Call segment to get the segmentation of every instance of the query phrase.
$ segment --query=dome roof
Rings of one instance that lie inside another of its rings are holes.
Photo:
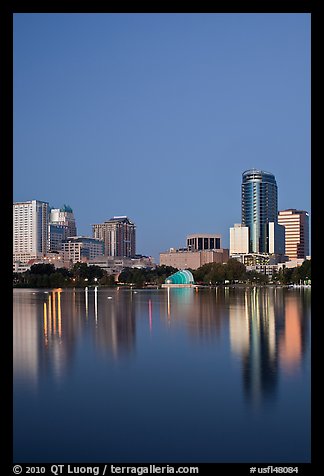
[[[192,273],[188,270],[181,270],[177,272],[166,278],[165,283],[166,284],[192,284],[194,283],[194,279]]]

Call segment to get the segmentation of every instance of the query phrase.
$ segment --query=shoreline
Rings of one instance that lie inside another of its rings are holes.
[[[211,284],[213,285],[205,284],[207,285],[199,284],[193,284],[190,288],[200,289],[227,288],[287,288],[292,289],[309,288],[313,287],[309,284],[251,284],[237,283],[232,284]],[[161,285],[147,285],[139,286],[128,284],[130,285],[115,284],[117,285],[99,285],[77,286],[60,286],[59,289],[91,289],[100,288],[115,289],[119,288],[126,289],[167,289]],[[57,289],[59,288],[44,286],[40,287],[38,286],[13,286],[13,289]],[[177,290],[183,288],[180,286],[178,287],[174,286]]]

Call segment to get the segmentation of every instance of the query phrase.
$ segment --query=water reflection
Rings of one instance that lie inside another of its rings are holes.
[[[190,336],[195,339],[202,342],[213,341],[217,342],[225,338],[229,326],[229,337],[232,354],[240,359],[242,366],[242,373],[244,394],[252,404],[257,404],[263,399],[267,400],[276,396],[279,372],[293,374],[299,371],[303,356],[306,350],[310,315],[310,290],[306,289],[296,293],[292,290],[280,288],[248,288],[219,287],[207,289],[173,289],[167,288],[166,303],[161,301],[161,313],[165,315],[168,322],[174,325],[178,322],[185,326]]]
[[[300,366],[302,358],[303,348],[303,344],[305,341],[305,334],[307,322],[303,317],[304,314],[302,304],[291,296],[288,296],[285,305],[285,319],[284,323],[285,327],[285,332],[280,336],[279,345],[279,352],[283,369],[286,373],[291,374],[295,373]]]
[[[95,312],[95,318],[96,324],[94,332],[94,341],[97,348],[101,351],[112,354],[116,358],[130,354],[134,351],[135,347],[136,324],[135,319],[135,308],[132,293],[128,293],[110,292],[108,296],[105,292],[99,294],[99,299],[97,290],[94,294]]]
[[[227,298],[226,294],[226,290],[215,288],[208,289],[188,288],[167,288],[167,303],[162,299],[160,305],[161,307],[160,314],[165,316],[170,325],[181,325],[185,326],[191,338],[202,342],[212,340],[220,336],[222,326],[225,325],[228,319],[228,310],[224,305]]]
[[[74,340],[75,340],[74,331],[74,327],[69,326],[67,320],[64,320],[62,328],[62,311],[61,300],[62,288],[57,288],[46,294],[44,292],[43,311],[43,324],[42,333],[39,333],[38,348],[39,346],[39,353],[42,357],[39,363],[39,368],[42,374],[53,375],[55,379],[59,380],[67,370],[73,354]],[[38,294],[41,301],[43,295]]]
[[[15,377],[27,381],[33,385],[37,383],[39,362],[38,327],[35,321],[37,311],[30,302],[33,296],[28,293],[28,298],[24,300],[25,293],[18,290],[14,293],[13,336],[13,360]],[[46,312],[45,307],[43,312]]]
[[[41,454],[41,462],[60,461],[105,461],[108,455],[112,461],[137,462],[148,461],[237,462],[256,461],[283,462],[308,462],[310,458],[310,290],[212,288],[208,289],[165,289],[121,290],[90,287],[84,290],[69,289],[41,290],[14,290],[13,316],[14,338],[14,456],[17,461],[37,461]]]
[[[276,300],[262,289],[253,288],[253,290],[250,294],[246,293],[245,300],[245,307],[248,314],[249,338],[249,344],[247,350],[242,354],[243,368],[243,375],[244,389],[246,394],[253,402],[257,402],[263,397],[270,397],[275,394],[278,378],[278,362],[276,348],[276,334],[275,315],[275,310]],[[280,313],[281,307],[276,315],[279,323],[281,319]]]
[[[150,298],[148,301],[148,306],[149,320],[149,324],[150,334],[152,331],[152,301]]]
[[[35,385],[41,376],[51,376],[60,381],[69,371],[78,347],[82,346],[95,347],[100,354],[117,360],[125,356],[132,357],[138,342],[137,328],[143,315],[150,336],[154,339],[160,339],[158,330],[152,333],[154,319],[158,319],[162,326],[179,329],[193,341],[202,345],[219,346],[228,341],[232,356],[241,363],[244,393],[249,400],[255,403],[276,395],[280,372],[289,377],[299,372],[308,343],[310,312],[310,290],[291,291],[278,288],[252,288],[170,289],[134,292],[130,290],[105,290],[96,288],[81,290],[63,290],[59,288],[45,292],[41,290],[15,290],[14,295],[14,314],[13,319],[14,341],[14,368],[15,376]]]
[[[243,383],[245,394],[253,403],[259,402],[263,398],[274,397],[277,388],[279,371],[298,372],[303,355],[301,342],[306,342],[310,315],[309,306],[306,307],[304,295],[292,295],[288,290],[276,289],[254,288],[245,290],[243,294],[236,294],[236,301],[230,304],[230,339],[232,352],[241,358],[243,371]]]

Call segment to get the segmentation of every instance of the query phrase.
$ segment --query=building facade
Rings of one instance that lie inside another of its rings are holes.
[[[293,209],[286,209],[288,210],[279,211],[278,216],[278,223],[283,226],[285,231],[285,254],[291,259],[289,260],[306,258],[309,254],[309,215],[306,211]]]
[[[278,220],[277,191],[277,184],[274,175],[268,172],[255,169],[246,170],[242,175],[242,186],[241,190],[242,196],[242,225],[249,228],[249,253],[269,253],[269,236],[268,223],[273,222],[277,224]]]
[[[104,246],[102,241],[90,237],[80,236],[70,237],[62,242],[63,250],[63,257],[65,262],[71,262],[74,264],[78,262],[86,262],[99,256],[103,255]]]
[[[52,264],[56,268],[71,268],[71,261],[64,261],[63,253],[52,252],[48,252],[45,256],[30,259],[27,263],[22,263],[18,261],[13,263],[13,272],[19,272],[17,273],[24,272],[30,269],[32,265],[39,264]]]
[[[249,228],[240,224],[234,224],[234,227],[230,227],[230,255],[237,254],[245,254],[249,253]]]
[[[178,269],[184,269],[188,268],[193,269],[197,269],[205,264],[210,263],[224,263],[228,261],[229,257],[229,249],[221,249],[214,250],[190,251],[177,250],[172,249],[168,252],[160,253],[160,265],[171,266]]]
[[[60,225],[64,231],[64,239],[67,239],[68,237],[77,236],[77,232],[76,223],[74,215],[72,208],[68,205],[64,205],[60,208],[50,208],[50,215],[49,222],[54,225]]]
[[[108,256],[125,257],[134,257],[136,254],[136,227],[134,223],[130,221],[127,216],[116,216],[101,224],[96,224],[92,225],[93,231],[93,237],[104,242],[104,254]]]
[[[268,222],[268,253],[271,254],[281,255],[285,255],[285,229],[282,225],[272,222]]]
[[[153,258],[148,256],[138,256],[133,258],[123,257],[99,256],[88,261],[88,265],[94,265],[99,267],[104,270],[109,274],[117,274],[121,272],[125,268],[155,268],[155,266]]]
[[[267,253],[262,254],[254,253],[250,253],[246,254],[233,254],[230,258],[234,258],[246,266],[257,266],[274,265],[278,264],[278,260],[276,256],[272,256]]]
[[[192,234],[187,236],[187,251],[199,251],[206,250],[221,249],[221,235],[217,234]]]
[[[67,227],[66,225],[62,225],[51,223],[49,223],[49,251],[52,252],[61,252],[62,250],[62,244],[63,240],[67,239]]]
[[[31,259],[37,258],[46,255],[48,248],[48,234],[49,212],[49,203],[37,200],[32,200],[30,201],[13,203],[13,259],[22,263],[26,263]]]

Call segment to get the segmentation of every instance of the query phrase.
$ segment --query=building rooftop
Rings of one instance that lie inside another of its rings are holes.
[[[125,223],[133,225],[135,224],[126,216],[115,216],[105,222],[106,223],[117,223],[115,222]]]
[[[244,184],[257,181],[260,182],[272,183],[272,184],[276,185],[276,180],[274,174],[264,171],[256,169],[251,169],[244,171],[242,174],[243,184]]]
[[[73,237],[69,237],[65,240],[63,240],[63,243],[72,242],[94,242],[103,243],[103,241],[96,238],[91,237],[87,236],[71,236]]]

